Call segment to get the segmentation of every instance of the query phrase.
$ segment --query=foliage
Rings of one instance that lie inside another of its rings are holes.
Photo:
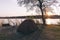
[[[59,2],[56,0],[17,0],[19,5],[22,6],[26,7],[28,11],[31,10],[36,10],[34,11],[40,14],[41,12],[42,16],[43,24],[45,23],[45,18],[44,14],[45,14],[50,11],[50,12],[54,13],[52,10],[54,9],[51,7],[52,5],[57,6],[54,4]]]
[[[50,6],[55,3],[59,3],[55,0],[17,0],[19,5],[19,6],[23,6],[27,8],[27,10],[36,10],[37,13],[41,12],[40,11],[39,7],[41,7],[41,3],[39,2],[42,2],[42,7],[45,12],[44,8],[45,9],[46,7],[49,11],[53,12],[51,11],[52,9]],[[38,10],[38,11],[37,12],[37,10]]]

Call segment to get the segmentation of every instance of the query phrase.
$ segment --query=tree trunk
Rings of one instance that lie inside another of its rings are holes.
[[[46,24],[45,17],[42,9],[40,8],[41,9],[42,17],[43,24],[45,27]]]
[[[44,29],[46,24],[45,17],[43,12],[42,5],[43,2],[40,0],[38,0],[40,4],[39,8],[40,8],[42,15],[42,22],[43,20],[42,31]]]

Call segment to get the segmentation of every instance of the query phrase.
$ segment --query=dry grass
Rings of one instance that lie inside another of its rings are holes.
[[[60,26],[55,26],[49,25],[51,26],[46,26],[46,27],[43,32],[41,36],[42,39],[45,40],[60,40]],[[16,38],[16,35],[14,34],[14,30],[13,32],[11,27],[10,29],[5,30],[7,29],[0,31],[0,40],[12,40],[10,39],[14,40],[11,38],[14,37]],[[16,40],[16,39],[15,38],[15,40]]]
[[[54,38],[54,40],[60,40],[60,26],[55,26],[57,25],[53,26],[55,25],[52,26],[52,25],[48,26],[47,27],[47,31],[51,32],[49,31],[53,32]]]

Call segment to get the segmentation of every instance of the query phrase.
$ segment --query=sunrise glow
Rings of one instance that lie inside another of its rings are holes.
[[[50,12],[46,12],[46,16],[51,16],[54,15]]]
[[[0,18],[2,16],[2,17],[6,17],[7,16],[9,17],[9,16],[27,16],[27,15],[40,15],[41,14],[41,11],[39,12],[39,14],[38,13],[37,14],[35,9],[32,12],[31,10],[29,12],[27,12],[27,9],[24,6],[21,7],[17,4],[17,0],[0,0]],[[60,1],[59,0],[57,0],[58,1],[58,3],[54,3],[52,5],[46,8],[46,10],[47,12],[46,12],[46,15],[45,15],[46,17],[50,17],[54,15],[60,15],[60,6],[59,5],[60,5]],[[52,23],[50,19],[47,19],[47,21],[46,21],[47,24],[51,24]],[[53,24],[54,24],[54,21],[55,19],[53,20]],[[49,3],[46,3],[49,4]],[[36,8],[36,7],[35,8]],[[51,11],[52,11],[52,12]],[[57,20],[56,20],[57,21]],[[57,23],[57,22],[56,22]]]
[[[48,17],[52,16],[53,14],[50,12],[46,12],[46,17]],[[49,24],[51,24],[51,21],[49,17],[48,19],[46,19],[46,23]]]

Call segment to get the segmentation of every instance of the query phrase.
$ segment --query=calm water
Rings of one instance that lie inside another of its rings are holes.
[[[16,23],[19,25],[21,23],[26,19],[8,19],[10,20],[6,19],[0,19],[0,24],[5,23],[10,23],[10,25],[16,25]],[[58,24],[59,21],[60,23],[60,19],[46,19],[46,24]],[[36,22],[38,22],[35,20],[38,20],[39,23],[42,23],[42,19],[32,19]]]

